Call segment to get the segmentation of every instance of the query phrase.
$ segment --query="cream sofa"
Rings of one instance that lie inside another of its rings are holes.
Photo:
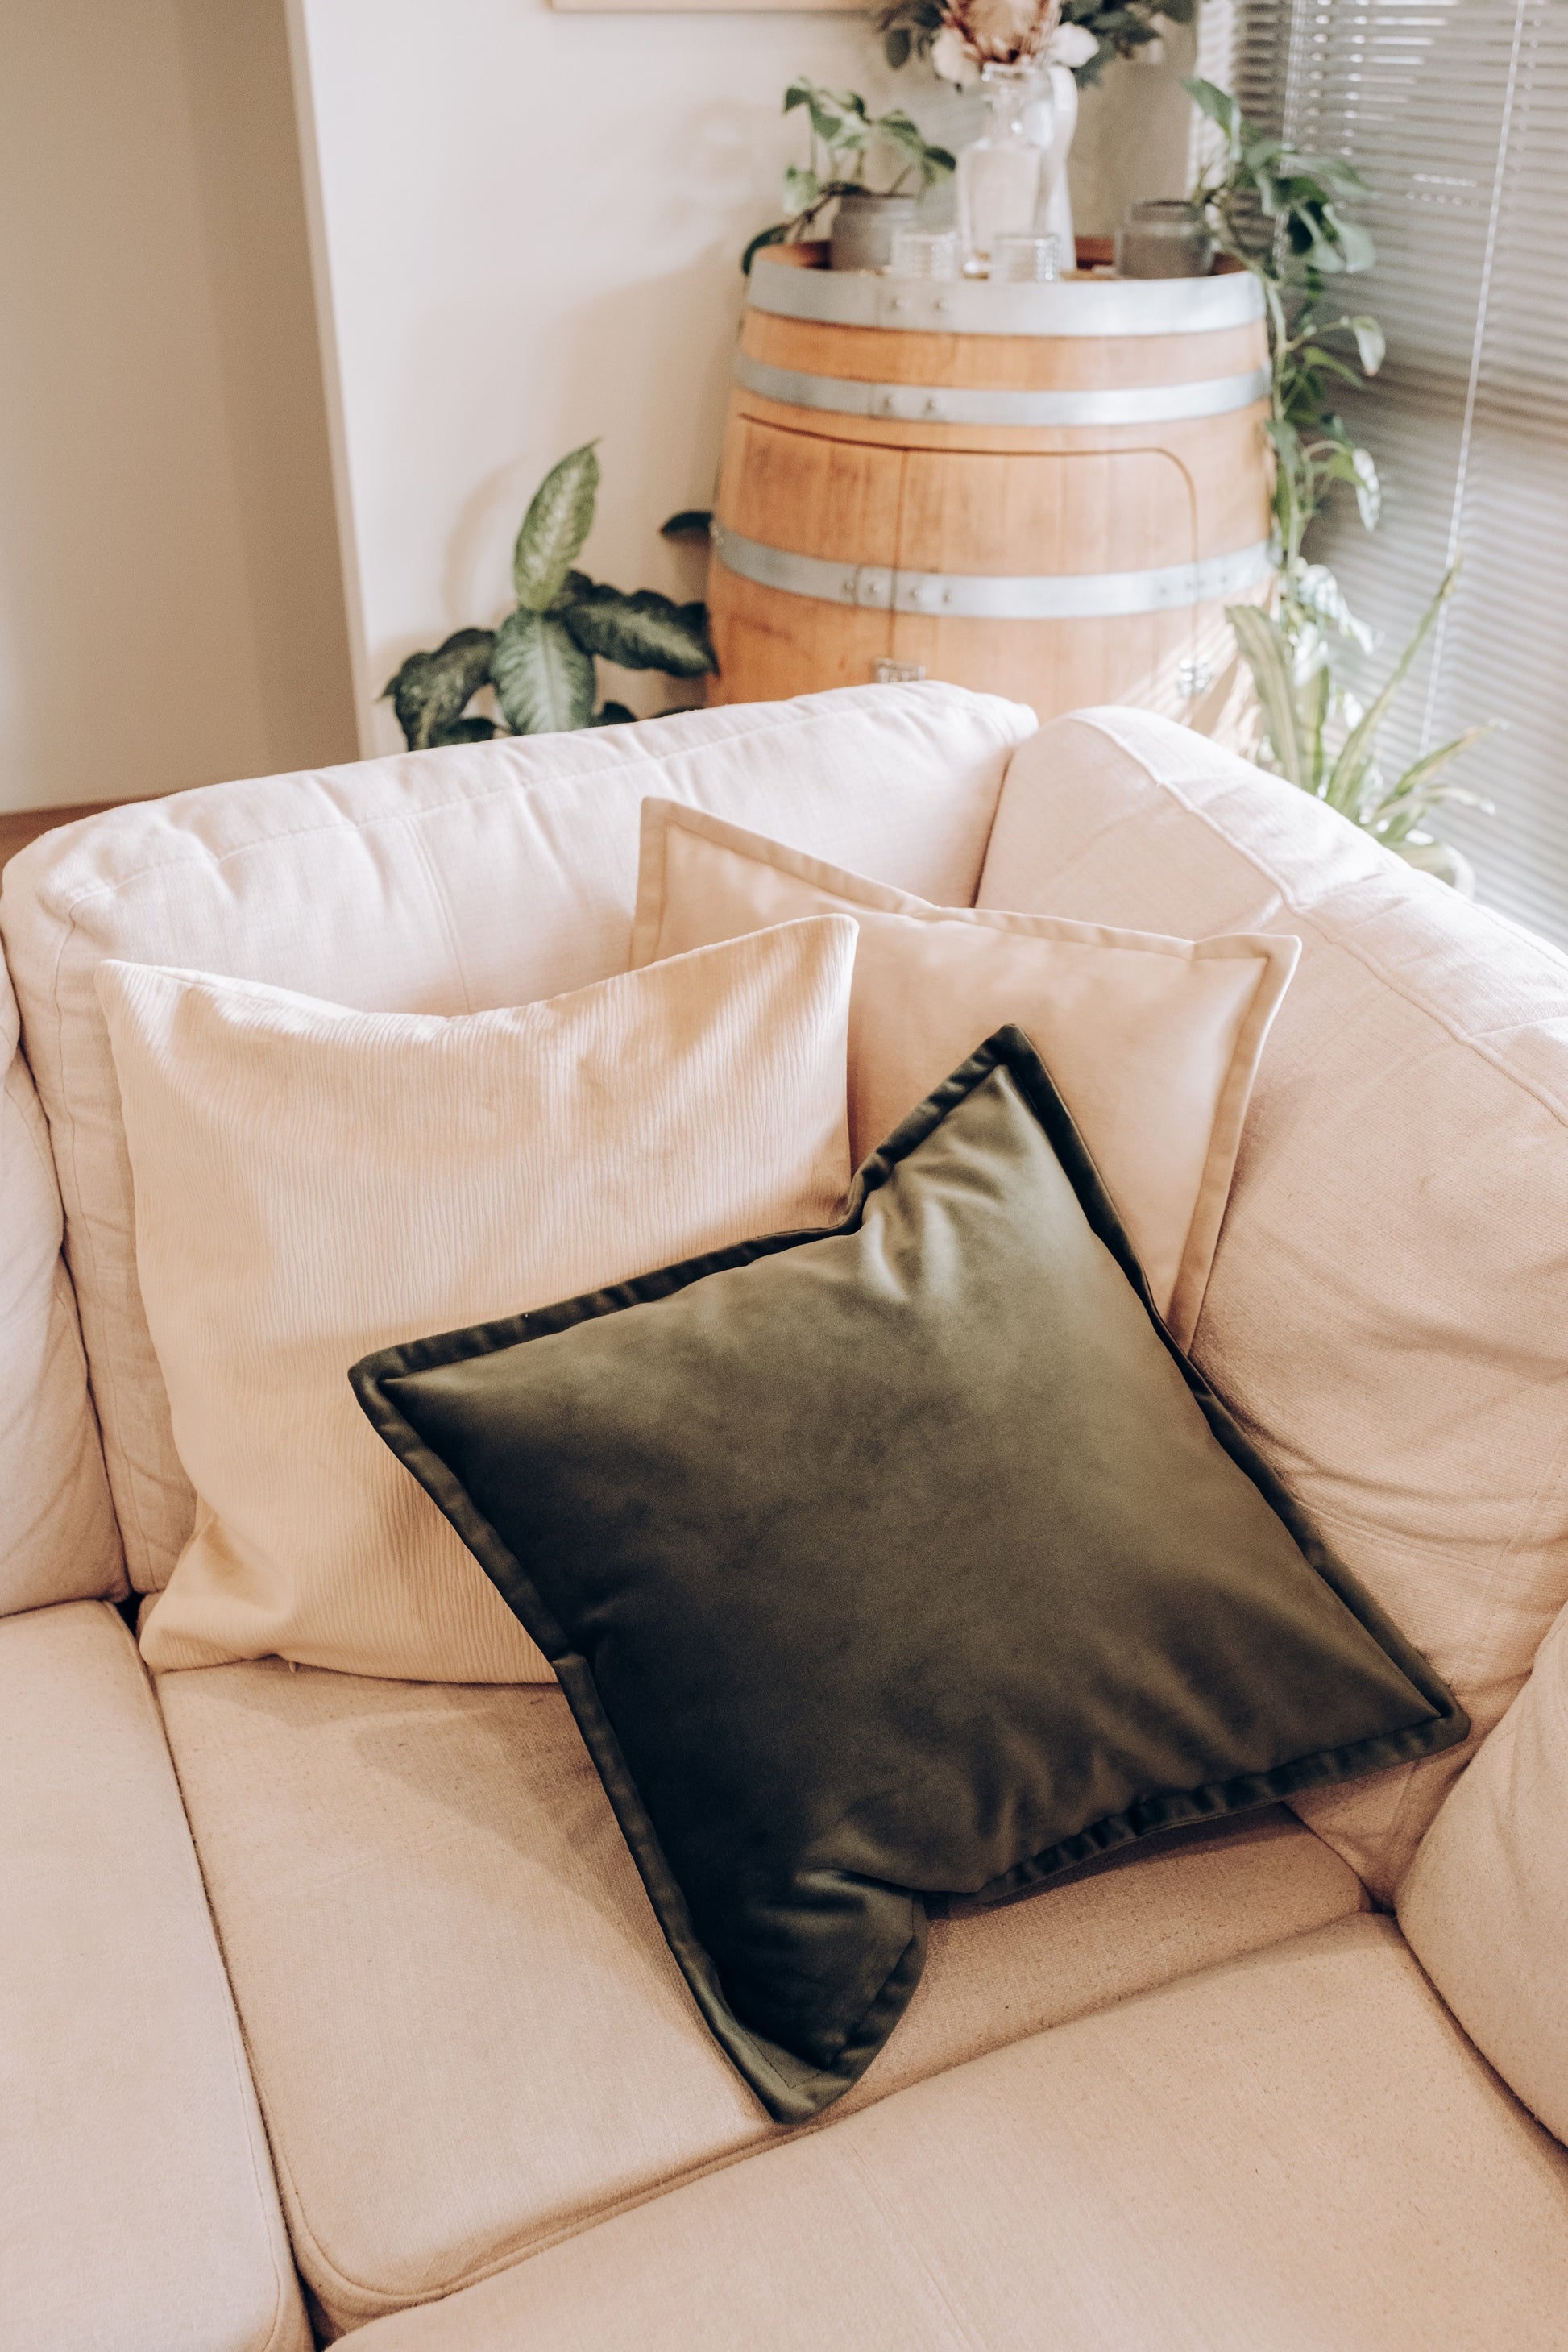
[[[1326,810],[1161,720],[1118,711],[1035,726],[1015,706],[930,686],[863,689],[594,734],[452,750],[191,793],[85,821],[23,853],[4,881],[8,1075],[0,1137],[0,2339],[32,2352],[281,2352],[361,2329],[367,2352],[858,2347],[1317,2352],[1568,2346],[1568,961],[1381,853]],[[1287,929],[1305,952],[1266,1055],[1194,1353],[1257,1441],[1471,1711],[1475,1737],[1457,1756],[1156,1843],[998,1912],[936,1920],[927,1976],[887,2052],[818,2126],[773,2126],[702,2029],[556,1691],[362,1681],[265,1660],[146,1679],[126,1621],[167,1575],[193,1516],[135,1285],[130,1180],[92,967],[105,954],[250,975],[360,1005],[458,1012],[567,991],[626,963],[641,798],[686,799],[936,901],[1015,906],[1171,932]]]

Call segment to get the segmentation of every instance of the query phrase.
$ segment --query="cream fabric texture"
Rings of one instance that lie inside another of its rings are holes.
[[[639,802],[649,793],[708,806],[934,900],[972,901],[1007,757],[1037,722],[1021,707],[933,684],[848,689],[793,703],[728,707],[637,726],[426,752],[204,790],[121,809],[52,834],[10,861],[0,903],[0,925],[22,1012],[26,1046],[51,1131],[90,1377],[132,1582],[141,1591],[163,1586],[193,1528],[195,1498],[173,1443],[168,1407],[136,1286],[132,1187],[111,1058],[91,974],[101,957],[256,979],[361,1010],[460,1014],[567,992],[626,967],[637,867]]]
[[[1565,1611],[1542,1644],[1529,1682],[1458,1782],[1426,1836],[1397,1896],[1400,1923],[1427,1973],[1477,2044],[1522,2100],[1561,2140],[1568,2141],[1568,1615]]]
[[[1410,869],[1311,798],[1153,716],[1117,710],[1056,720],[1015,758],[997,817],[979,898],[1107,922],[1192,929],[1283,929],[1300,935],[1303,953],[1259,1071],[1194,1353],[1203,1370],[1337,1550],[1456,1691],[1481,1738],[1516,1696],[1545,1631],[1568,1599],[1568,1419],[1563,1409],[1568,1300],[1568,961],[1547,946]],[[1469,1748],[1299,1800],[1298,1809],[1389,1899]]]
[[[541,1307],[756,1233],[830,1222],[849,1181],[844,1073],[855,925],[837,915],[791,924],[521,1008],[457,1017],[354,1013],[262,985],[105,961],[99,968],[135,1180],[138,1275],[182,1460],[200,1501],[195,1530],[141,1630],[143,1654],[155,1672],[272,1654],[343,1671],[458,1683],[550,1678],[548,1664],[436,1506],[373,1431],[348,1385],[349,1367],[384,1345]]]
[[[0,964],[0,1613],[80,1598],[118,1597],[126,1590],[121,1554],[96,1426],[87,1396],[85,1368],[72,1286],[61,1256],[62,1214],[46,1124],[18,1040],[18,1015],[8,976]]]
[[[1568,2299],[1568,2158],[1521,2109],[1453,2025],[1389,1921],[1354,1920],[1194,1976],[940,2076],[877,2106],[646,2204],[449,2302],[372,2326],[363,2352],[1542,2352],[1563,2342]]]
[[[850,1140],[857,1163],[885,1140],[911,1108],[999,1025],[1016,1021],[1040,1051],[1097,1162],[1173,1337],[1186,1345],[1201,1307],[1258,1062],[1299,952],[1294,940],[1249,936],[1191,940],[993,909],[943,908],[830,866],[702,812],[655,798],[646,802],[632,960],[636,966],[764,925],[836,909],[853,913],[859,927],[850,1034]]]
[[[0,1619],[0,2340],[24,2352],[306,2352],[310,2341],[234,2010],[155,1704],[128,1632],[111,1607],[88,1601]]]
[[[268,2120],[299,2263],[337,2328],[452,2290],[696,2171],[773,2144],[781,2137],[716,2047],[693,2007],[561,1693],[552,1687],[444,1687],[351,1678],[267,1663],[164,1676],[158,1688]],[[978,2053],[1182,1972],[1353,1912],[1364,1898],[1352,1873],[1283,1809],[1156,1846],[1001,1911],[932,1922],[927,1973],[889,2047],[835,2116]]]

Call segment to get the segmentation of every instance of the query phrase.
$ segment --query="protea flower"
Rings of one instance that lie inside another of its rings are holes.
[[[950,79],[969,80],[986,64],[1032,63],[1043,58],[1059,20],[1061,0],[943,0],[943,24],[932,47],[931,61],[936,70]]]

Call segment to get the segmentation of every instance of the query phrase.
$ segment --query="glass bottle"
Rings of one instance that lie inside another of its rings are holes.
[[[989,63],[982,69],[982,89],[989,107],[989,120],[984,136],[961,151],[957,160],[957,199],[959,227],[967,274],[983,276],[988,268],[993,238],[1003,234],[1027,235],[1034,229],[1040,189],[1043,152],[1026,135],[1023,117],[1036,93],[1036,71],[1031,66]]]

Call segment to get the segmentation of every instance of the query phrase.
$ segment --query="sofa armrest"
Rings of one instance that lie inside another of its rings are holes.
[[[1520,2098],[1559,2139],[1568,2143],[1568,2024],[1562,1998],[1568,1949],[1568,1610],[1563,1611],[1541,1645],[1530,1679],[1464,1771],[1426,1833],[1396,1895],[1399,1923],[1426,1972],[1477,2045]]]
[[[88,1601],[0,1618],[0,2173],[6,2217],[0,2241],[0,2309],[8,2343],[73,2352],[307,2352],[310,2341],[241,2040],[157,1707],[130,1634],[112,1607]]]

